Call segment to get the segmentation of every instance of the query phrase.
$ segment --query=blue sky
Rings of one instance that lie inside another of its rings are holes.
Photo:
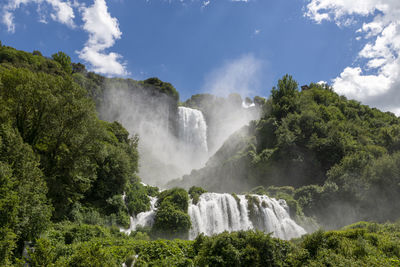
[[[196,0],[93,0],[88,1],[44,0],[2,0],[1,9],[0,39],[3,43],[25,51],[41,50],[46,57],[61,50],[70,55],[73,61],[85,63],[89,69],[110,76],[118,76],[142,79],[155,76],[174,85],[184,100],[196,93],[207,92],[224,95],[236,90],[244,96],[268,96],[270,90],[284,74],[289,73],[302,85],[312,82],[327,81],[340,93],[378,107],[396,112],[400,109],[400,95],[397,90],[400,79],[396,78],[396,71],[400,70],[398,56],[400,48],[395,45],[393,39],[400,38],[399,22],[400,6],[395,0],[355,0],[347,4],[337,0],[249,0],[245,1],[217,0],[204,1]],[[379,39],[385,39],[386,43],[379,45]],[[392,27],[391,35],[385,34]]]

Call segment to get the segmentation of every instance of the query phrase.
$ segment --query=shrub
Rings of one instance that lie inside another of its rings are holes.
[[[170,203],[166,202],[161,205],[158,209],[156,213],[155,219],[152,231],[152,235],[155,236],[167,238],[172,238],[177,237],[186,239],[188,236],[188,231],[191,226],[191,222],[190,218],[188,214],[182,211],[177,209]]]
[[[195,206],[198,202],[199,198],[201,195],[202,194],[207,192],[207,191],[200,187],[192,186],[189,190],[188,192],[192,199],[192,202]]]

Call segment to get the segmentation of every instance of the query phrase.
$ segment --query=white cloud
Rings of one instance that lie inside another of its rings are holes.
[[[221,67],[216,69],[206,76],[206,80],[203,90],[219,96],[226,96],[232,93],[238,93],[244,97],[248,96],[256,92],[253,91],[259,86],[259,84],[262,66],[262,62],[251,54],[247,54],[240,57],[240,58],[227,62]]]
[[[95,0],[92,6],[88,7],[84,4],[76,0],[71,1],[67,0],[9,0],[4,5],[0,5],[1,9],[2,22],[6,25],[9,32],[15,32],[14,11],[21,7],[22,5],[37,4],[37,11],[39,15],[39,22],[48,23],[47,16],[48,7],[50,7],[50,18],[55,21],[59,22],[75,29],[74,19],[75,17],[74,9],[77,9],[82,15],[82,19],[84,23],[83,28],[89,34],[89,38],[82,50],[78,52],[80,58],[91,64],[90,69],[96,72],[110,76],[115,75],[128,75],[125,64],[120,62],[122,56],[114,52],[107,53],[105,50],[113,46],[116,40],[121,38],[122,33],[119,28],[118,20],[110,15],[108,11],[107,5],[105,0]]]
[[[4,11],[2,18],[2,21],[7,27],[8,32],[15,32],[15,25],[13,21],[14,19],[14,17],[12,13],[8,11]]]
[[[51,7],[51,12],[50,17],[55,21],[59,22],[68,26],[72,28],[75,27],[74,21],[75,15],[73,10],[72,5],[69,1],[53,0],[7,0],[1,7],[1,13],[2,21],[7,27],[8,32],[15,33],[14,13],[15,10],[19,9],[22,5],[35,4],[39,6],[38,10],[39,14],[39,22],[47,22],[44,12],[45,9],[40,7],[46,4]]]
[[[400,114],[400,0],[394,0],[311,0],[307,6],[305,15],[319,24],[324,21],[333,21],[340,26],[346,26],[346,21],[372,17],[370,21],[365,23],[356,33],[362,35],[368,42],[358,54],[359,58],[366,62],[358,65],[360,66],[350,66],[345,68],[338,78],[333,79],[333,87],[338,93],[343,94],[350,98],[354,98],[372,106]],[[357,36],[355,40],[360,40],[362,36]]]
[[[71,3],[69,2],[63,2],[59,0],[47,0],[47,1],[53,8],[54,12],[50,15],[53,20],[67,25],[74,28],[74,24],[73,19],[75,18],[73,8],[72,10]]]
[[[119,28],[118,20],[110,15],[105,0],[95,0],[94,4],[89,7],[81,7],[82,15],[82,19],[84,23],[83,29],[89,33],[89,38],[83,49],[78,52],[80,58],[90,63],[93,71],[110,76],[115,75],[128,75],[126,68],[124,63],[120,63],[122,56],[115,53],[106,53],[105,50],[113,46],[116,40],[121,38],[122,33]]]
[[[203,8],[207,7],[210,3],[210,0],[206,0],[208,1],[203,1],[202,4],[202,8]]]

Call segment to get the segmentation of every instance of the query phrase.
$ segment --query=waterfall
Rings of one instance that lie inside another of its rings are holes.
[[[196,205],[190,204],[188,212],[191,218],[192,224],[189,234],[189,238],[194,239],[198,234],[203,233],[206,235],[211,235],[223,232],[224,231],[236,231],[254,229],[249,217],[247,206],[247,201],[244,196],[238,196],[239,200],[239,204],[232,195],[228,194],[209,193],[205,193],[200,196],[198,203]]]
[[[206,235],[211,235],[220,233],[224,231],[233,231],[253,229],[258,229],[272,234],[272,236],[287,240],[293,238],[299,237],[306,233],[304,229],[298,225],[290,218],[285,200],[277,200],[265,196],[251,195],[251,197],[256,199],[255,203],[250,207],[255,215],[250,216],[250,212],[248,205],[248,201],[244,195],[238,195],[236,200],[231,194],[203,193],[196,205],[191,204],[189,208],[189,214],[191,218],[192,224],[189,234],[189,239],[194,239],[198,234],[203,233]]]
[[[203,115],[201,111],[185,107],[178,107],[178,111],[179,133],[179,139],[187,146],[194,150],[194,152],[208,152],[207,137],[207,127],[206,122]]]
[[[287,203],[283,200],[277,200],[264,195],[250,195],[254,199],[253,204],[249,207],[249,203],[245,195],[237,195],[237,199],[230,194],[212,193],[205,193],[200,196],[199,200],[195,205],[191,202],[188,209],[188,213],[191,219],[192,226],[189,232],[189,239],[194,240],[200,232],[208,236],[228,231],[230,232],[242,230],[259,229],[267,233],[272,233],[272,236],[287,240],[299,237],[307,232],[290,218]],[[121,230],[127,233],[136,230],[137,225],[148,226],[152,226],[154,222],[156,198],[151,198],[151,210],[139,214],[135,217],[131,217],[131,224],[129,230]]]

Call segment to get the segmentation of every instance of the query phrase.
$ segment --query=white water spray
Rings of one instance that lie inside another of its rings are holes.
[[[244,195],[238,195],[236,200],[231,194],[209,193],[205,193],[201,195],[197,204],[190,203],[188,213],[191,219],[192,226],[189,232],[189,239],[194,240],[201,232],[208,236],[228,231],[228,232],[243,230],[258,229],[268,233],[272,233],[272,236],[287,240],[299,237],[307,232],[289,217],[288,206],[284,200],[277,200],[266,196],[250,195],[257,200],[258,204],[254,203],[250,211],[248,205],[248,201]],[[151,210],[139,214],[135,217],[131,217],[131,225],[129,229],[123,231],[128,234],[136,229],[138,225],[147,226],[152,226],[154,222],[156,198],[151,198]],[[252,221],[250,218],[250,212],[253,212],[252,217]]]
[[[152,226],[154,222],[155,214],[155,205],[157,201],[157,197],[149,197],[150,199],[150,204],[151,206],[149,211],[139,213],[137,216],[131,216],[130,219],[130,225],[129,229],[121,229],[121,231],[127,234],[130,234],[131,232],[136,230],[138,226],[143,226],[141,227],[148,226]]]

